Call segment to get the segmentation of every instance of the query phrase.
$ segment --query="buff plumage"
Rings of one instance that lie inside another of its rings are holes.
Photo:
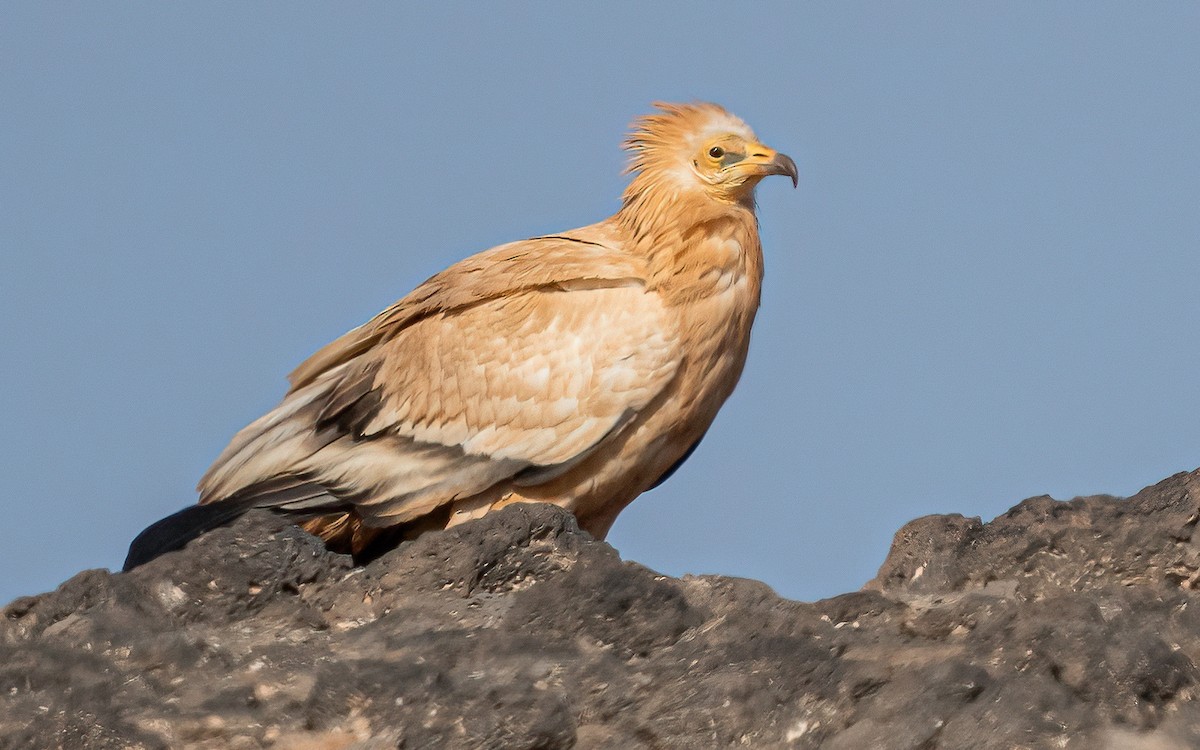
[[[626,143],[633,175],[617,214],[595,225],[499,246],[461,261],[435,276],[375,318],[318,351],[291,374],[291,388],[279,406],[239,432],[200,481],[200,503],[149,527],[132,545],[126,567],[140,564],[251,508],[271,508],[294,516],[333,547],[358,553],[435,528],[452,526],[513,502],[550,502],[574,511],[582,527],[603,539],[618,513],[639,494],[664,480],[698,443],[741,375],[761,288],[762,258],[752,195],[759,180],[774,173],[797,178],[793,160],[760,144],[745,123],[715,104],[658,105],[658,111],[637,121]]]

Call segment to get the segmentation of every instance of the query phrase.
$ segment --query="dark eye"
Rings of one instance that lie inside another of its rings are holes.
[[[719,159],[725,155],[725,150],[719,146],[715,146],[709,149],[708,154],[711,158],[715,159]]]

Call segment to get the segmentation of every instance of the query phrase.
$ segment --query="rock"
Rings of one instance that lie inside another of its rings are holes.
[[[1193,590],[1200,578],[1200,471],[1175,476],[1130,498],[1028,499],[988,524],[954,515],[920,518],[901,529],[877,577],[861,591],[811,603],[782,600],[760,582],[712,576],[668,578],[628,561],[579,530],[571,515],[551,506],[518,505],[450,530],[426,534],[361,567],[271,513],[257,512],[127,574],[84,570],[54,592],[9,603],[0,622],[0,748],[276,748],[370,750],[377,748],[831,748],[970,748],[1167,749],[1199,747],[1200,605]]]

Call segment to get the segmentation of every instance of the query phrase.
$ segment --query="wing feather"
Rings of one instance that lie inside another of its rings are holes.
[[[678,361],[667,335],[667,314],[656,296],[639,287],[613,287],[570,291],[530,291],[419,321],[380,350],[381,364],[375,387],[382,393],[378,412],[364,430],[365,434],[402,434],[418,441],[462,447],[466,452],[546,467],[567,461],[593,445],[617,425],[628,411],[637,412],[651,401],[673,377]]]
[[[680,359],[671,344],[670,317],[658,296],[645,288],[643,262],[610,245],[600,229],[586,228],[564,236],[544,237],[497,247],[452,266],[367,323],[317,352],[291,375],[292,388],[280,406],[241,432],[201,481],[202,503],[218,500],[277,477],[297,476],[354,505],[368,522],[389,523],[414,518],[452,500],[478,495],[517,477],[522,485],[559,476],[620,430],[670,384]]]
[[[447,312],[520,291],[558,284],[587,283],[608,284],[625,280],[636,284],[645,278],[644,260],[621,251],[611,228],[603,223],[563,233],[504,244],[462,260],[427,280],[402,299],[362,325],[325,346],[296,368],[289,376],[293,392],[311,383],[320,375],[371,350],[417,320],[439,312]]]

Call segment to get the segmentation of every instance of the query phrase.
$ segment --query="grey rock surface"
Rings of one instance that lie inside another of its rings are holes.
[[[761,582],[710,576],[673,579],[620,559],[612,548],[579,531],[571,516],[551,506],[515,506],[448,531],[427,534],[360,568],[269,513],[254,514],[127,574],[85,570],[52,593],[13,601],[0,618],[0,748],[538,748],[669,748],[992,749],[1035,748],[1165,750],[1200,747],[1200,604],[1193,590],[1200,579],[1200,475],[1199,471],[1170,478],[1130,498],[1028,499],[988,524],[954,515],[920,518],[901,529],[878,576],[861,591],[812,603],[782,600]]]

